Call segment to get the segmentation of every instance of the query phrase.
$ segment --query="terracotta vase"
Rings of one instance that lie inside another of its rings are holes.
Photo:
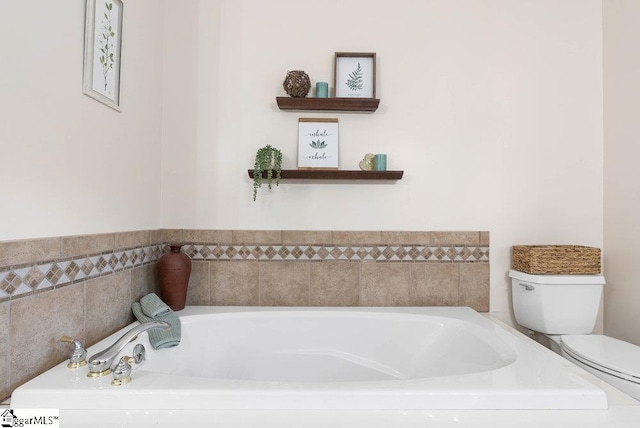
[[[177,311],[185,308],[188,284],[191,271],[191,259],[181,251],[182,244],[169,244],[170,251],[162,255],[158,263],[157,267],[160,290],[160,297],[172,310]]]

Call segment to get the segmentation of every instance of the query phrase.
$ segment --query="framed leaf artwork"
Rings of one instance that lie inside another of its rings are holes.
[[[376,98],[376,53],[359,53],[335,52],[334,77],[335,96],[343,98],[347,97]]]
[[[87,95],[118,111],[121,111],[120,96],[120,82],[122,39],[122,30],[124,6],[122,0],[86,0],[85,42],[83,86],[83,92]]]

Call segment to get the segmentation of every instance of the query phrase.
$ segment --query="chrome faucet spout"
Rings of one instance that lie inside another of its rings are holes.
[[[110,373],[112,365],[123,348],[139,334],[150,329],[160,328],[167,330],[172,327],[168,322],[159,320],[154,320],[146,322],[132,328],[123,335],[113,344],[106,349],[90,357],[88,361],[89,372],[88,377],[95,377],[103,376]]]

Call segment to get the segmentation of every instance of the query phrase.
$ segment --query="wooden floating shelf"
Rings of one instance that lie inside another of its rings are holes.
[[[404,171],[373,171],[351,170],[334,170],[312,169],[309,170],[302,169],[298,170],[281,170],[281,179],[306,179],[329,180],[398,180],[402,179]],[[251,168],[248,172],[249,177],[253,179],[254,172]],[[262,177],[267,179],[267,172],[263,171]],[[276,174],[273,170],[273,178],[275,179]]]
[[[314,110],[337,111],[349,111],[372,112],[376,111],[379,105],[380,100],[373,98],[318,98],[296,97],[276,97],[278,107],[282,110]]]

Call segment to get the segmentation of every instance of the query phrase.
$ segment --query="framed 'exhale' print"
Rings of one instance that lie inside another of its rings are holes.
[[[116,110],[121,111],[120,102],[120,82],[122,39],[123,7],[123,0],[87,0],[86,7],[85,40],[83,86],[83,93],[103,103]]]
[[[338,119],[316,118],[299,118],[299,125],[298,169],[338,169]]]
[[[357,97],[364,98],[376,98],[376,92],[375,86],[376,76],[376,53],[359,53],[335,52],[334,77],[335,97],[348,98]]]

